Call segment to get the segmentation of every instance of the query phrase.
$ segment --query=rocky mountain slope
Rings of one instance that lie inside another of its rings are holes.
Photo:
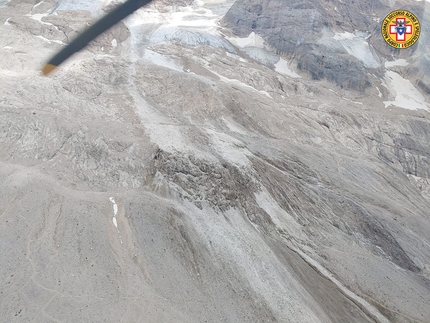
[[[0,315],[5,322],[427,322],[430,313],[430,150],[428,33],[411,50],[395,51],[383,43],[378,24],[389,11],[403,7],[416,11],[424,27],[429,24],[429,2],[364,1],[359,4],[336,1],[159,1],[139,11],[97,39],[48,78],[40,76],[40,68],[48,57],[114,4],[109,1],[49,0],[13,0],[0,2],[0,73],[1,77],[0,118]]]
[[[374,81],[368,73],[380,76],[383,72],[383,62],[394,57],[416,57],[411,64],[415,71],[409,75],[421,80],[420,87],[428,93],[430,72],[428,68],[430,62],[428,57],[430,38],[427,27],[429,23],[430,13],[425,9],[427,5],[425,1],[391,1],[369,0],[357,2],[327,1],[314,0],[308,1],[290,1],[240,0],[235,2],[223,19],[224,25],[228,26],[235,34],[245,37],[252,31],[261,36],[273,50],[288,56],[298,69],[311,75],[313,79],[318,80],[324,78],[334,82],[339,86],[361,91],[365,91]],[[408,10],[417,14],[419,20],[423,23],[422,28],[423,32],[419,44],[401,55],[398,51],[386,45],[381,36],[381,22],[388,13],[395,10],[391,8]]]

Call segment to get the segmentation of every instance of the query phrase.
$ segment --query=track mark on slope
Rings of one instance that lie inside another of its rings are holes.
[[[292,250],[298,254],[304,261],[322,276],[329,280],[347,297],[356,304],[360,306],[361,308],[366,310],[371,317],[378,322],[383,323],[389,323],[389,321],[376,307],[372,305],[364,299],[350,290],[346,287],[338,280],[332,275],[330,271],[325,268],[315,260],[299,249],[291,246],[287,246]]]
[[[118,206],[113,197],[110,197],[109,199],[113,205],[113,209],[114,213],[112,220],[114,226],[116,227],[119,238],[120,243],[123,244],[122,238],[118,227],[117,214],[118,216]]]

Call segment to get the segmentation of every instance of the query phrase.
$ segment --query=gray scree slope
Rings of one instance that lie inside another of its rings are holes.
[[[428,103],[428,59],[422,55],[427,42],[421,42],[410,56],[379,44],[377,21],[393,8],[388,2],[366,1],[356,5],[337,2],[311,1],[300,4],[293,1],[209,1],[204,3],[157,1],[104,34],[52,76],[44,79],[38,71],[48,57],[108,7],[110,2],[48,1],[0,1],[0,195],[0,316],[2,322],[396,322],[426,322],[430,316],[430,167],[430,128],[428,104],[412,111],[383,103],[396,101],[387,75],[406,77]],[[342,36],[355,31],[372,34],[368,40],[374,62],[372,67],[350,53]],[[301,30],[279,24],[283,17],[305,27],[302,47],[293,46]],[[237,45],[253,31],[265,41],[265,47]],[[299,77],[290,77],[274,65],[281,55]],[[385,62],[404,58],[409,65],[388,67]],[[325,9],[328,4],[337,6],[341,19]],[[413,1],[404,4],[425,10],[425,4]],[[324,52],[327,62],[321,70],[316,67]],[[317,43],[321,35],[333,45]]]

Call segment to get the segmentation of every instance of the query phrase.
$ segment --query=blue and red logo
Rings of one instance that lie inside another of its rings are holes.
[[[386,43],[395,48],[407,48],[415,44],[419,37],[420,33],[420,24],[416,16],[412,13],[408,11],[404,10],[396,10],[387,15],[384,20],[382,24],[382,34]]]

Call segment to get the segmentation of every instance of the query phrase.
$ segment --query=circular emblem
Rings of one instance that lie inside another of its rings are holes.
[[[408,11],[404,10],[397,10],[388,14],[385,18],[382,24],[382,35],[384,39],[390,46],[398,49],[407,48],[415,44],[420,36],[420,25],[419,21],[416,16],[412,13]]]

